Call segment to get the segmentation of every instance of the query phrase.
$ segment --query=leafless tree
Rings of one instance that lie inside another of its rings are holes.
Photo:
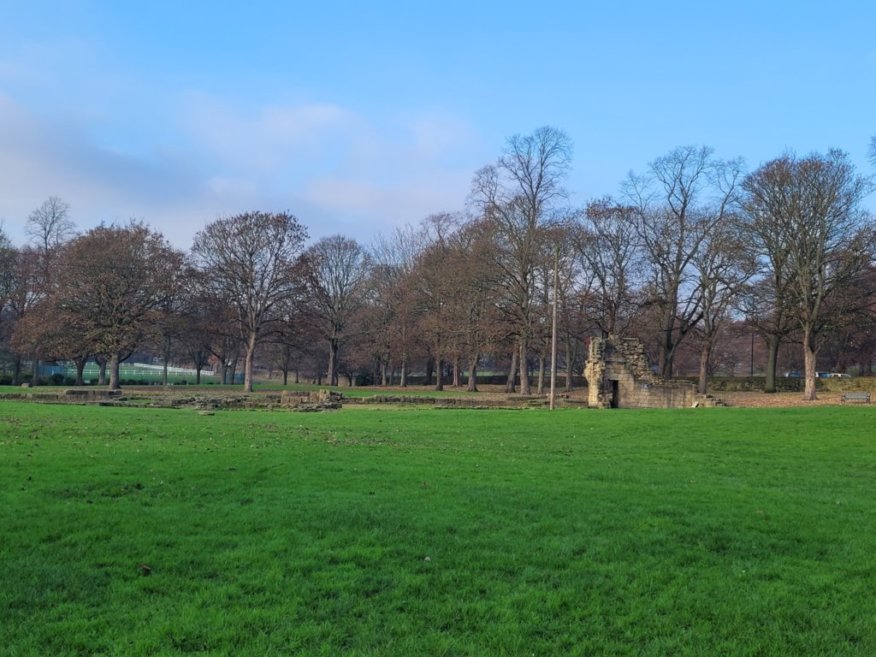
[[[11,345],[14,351],[12,383],[17,385],[20,375],[22,356],[30,357],[34,365],[33,381],[35,385],[38,372],[38,359],[55,356],[47,349],[56,342],[43,335],[42,339],[37,339],[52,323],[42,312],[36,322],[23,321],[51,290],[44,267],[46,261],[42,252],[33,246],[27,246],[20,249],[8,251],[15,256],[5,278],[6,304],[8,321],[13,324]]]
[[[633,314],[636,303],[634,290],[642,270],[636,226],[636,213],[635,208],[618,203],[609,196],[588,204],[581,218],[582,230],[578,232],[575,244],[587,272],[593,281],[593,291],[585,297],[592,300],[586,307],[589,317],[596,325],[604,336],[623,332],[625,326]]]
[[[487,217],[494,222],[498,249],[495,265],[504,278],[505,308],[510,327],[517,339],[521,392],[529,395],[528,354],[536,319],[535,288],[535,272],[543,240],[542,224],[566,197],[563,182],[571,163],[572,145],[568,136],[557,128],[543,127],[526,136],[515,135],[508,140],[504,152],[497,162],[478,171],[474,177],[471,201],[477,210],[476,214]]]
[[[660,319],[658,355],[660,374],[667,378],[672,375],[674,354],[680,343],[702,318],[702,309],[696,277],[692,262],[710,232],[729,218],[736,197],[741,168],[740,161],[723,161],[714,159],[711,148],[689,146],[678,148],[650,163],[647,174],[638,176],[631,173],[624,186],[625,199],[636,209],[636,229],[645,253],[648,267],[647,300],[659,310]]]
[[[373,298],[372,327],[370,332],[373,351],[380,360],[382,372],[381,381],[386,382],[386,368],[391,365],[399,367],[400,387],[406,387],[410,362],[417,343],[417,338],[414,328],[416,322],[415,281],[412,274],[418,259],[428,240],[421,227],[406,225],[395,229],[387,236],[378,236],[370,250],[373,265],[371,287]]]
[[[339,350],[343,341],[351,333],[353,319],[363,306],[367,297],[371,265],[370,255],[356,241],[339,235],[320,239],[305,252],[304,269],[306,280],[308,302],[311,310],[318,319],[318,323],[329,347],[327,372],[330,385],[338,385]]]
[[[757,260],[758,270],[756,277],[740,296],[740,304],[749,324],[764,338],[767,349],[764,392],[776,393],[777,362],[780,346],[798,326],[793,310],[793,292],[795,272],[791,261],[792,239],[782,218],[787,211],[788,201],[785,185],[778,180],[776,175],[763,168],[746,177],[741,186],[740,213],[741,230],[751,252]]]
[[[43,253],[48,254],[56,251],[62,245],[74,236],[75,230],[75,224],[70,218],[70,206],[59,197],[51,196],[29,215],[25,229],[27,236],[31,238],[32,244]]]
[[[417,311],[417,329],[428,346],[433,361],[436,377],[435,390],[443,390],[444,382],[443,376],[445,360],[448,356],[453,342],[454,327],[452,314],[453,280],[448,267],[453,251],[452,238],[460,223],[459,217],[449,213],[441,213],[428,216],[422,223],[422,233],[427,242],[419,256],[412,274],[412,283]]]
[[[196,262],[205,273],[206,291],[228,305],[234,312],[234,321],[245,346],[244,390],[251,393],[253,384],[252,375],[255,350],[271,321],[276,319],[272,313],[275,307],[293,292],[298,280],[294,263],[301,253],[308,232],[289,212],[273,213],[254,211],[216,220],[196,235],[192,249]]]
[[[857,174],[847,155],[839,150],[830,150],[826,155],[816,154],[801,158],[788,154],[765,164],[745,179],[746,209],[755,218],[771,221],[790,274],[786,292],[790,297],[792,311],[802,333],[805,377],[804,400],[816,399],[816,359],[828,329],[838,316],[849,311],[848,302],[862,303],[866,301],[849,299],[844,292],[865,270],[872,258],[873,238],[872,221],[859,205],[870,188],[868,180]]]
[[[460,361],[468,373],[467,388],[468,392],[476,392],[479,361],[496,341],[501,332],[497,327],[496,307],[494,301],[498,288],[498,273],[492,265],[495,260],[495,242],[491,223],[482,219],[468,220],[452,235],[449,261],[445,265],[450,284],[450,312],[453,331],[451,340],[456,364],[454,368],[454,385],[459,386]]]
[[[698,390],[699,394],[706,394],[712,356],[722,331],[742,287],[755,272],[756,264],[748,249],[744,234],[740,232],[738,222],[727,221],[717,225],[709,232],[702,246],[691,262],[697,272],[701,313],[701,321],[696,330],[700,347]]]

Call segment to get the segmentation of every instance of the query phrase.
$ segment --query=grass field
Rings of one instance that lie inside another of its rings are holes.
[[[351,409],[321,414],[227,411],[208,416],[186,411],[46,405],[0,402],[0,655],[573,655],[832,656],[876,654],[876,413],[873,407],[656,411],[494,411]]]

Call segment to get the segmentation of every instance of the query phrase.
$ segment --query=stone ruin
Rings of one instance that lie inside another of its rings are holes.
[[[595,337],[591,338],[587,362],[585,368],[585,377],[588,382],[588,406],[594,408],[689,408],[695,405],[697,397],[694,384],[687,381],[664,380],[653,373],[641,342],[634,338],[624,338],[610,336],[606,338]]]

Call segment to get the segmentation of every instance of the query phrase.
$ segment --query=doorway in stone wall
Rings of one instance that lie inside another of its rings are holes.
[[[611,393],[610,408],[619,408],[619,380],[610,380],[611,388]]]

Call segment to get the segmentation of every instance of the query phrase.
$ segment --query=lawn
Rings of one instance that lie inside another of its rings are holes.
[[[869,407],[655,411],[488,411],[352,408],[332,413],[222,411],[203,416],[194,411],[2,403],[0,417],[0,655],[574,655],[831,656],[876,654],[876,409]]]

